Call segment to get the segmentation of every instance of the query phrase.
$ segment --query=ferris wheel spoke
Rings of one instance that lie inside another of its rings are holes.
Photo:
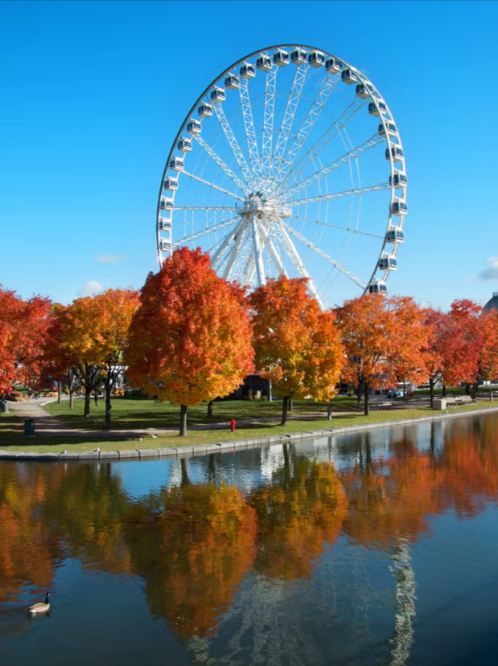
[[[242,219],[236,227],[229,231],[227,235],[221,240],[219,248],[215,252],[212,256],[211,262],[214,269],[219,262],[221,258],[227,249],[230,243],[235,236],[240,233],[247,223],[245,219]]]
[[[204,236],[226,227],[233,224],[233,222],[239,217],[235,217],[224,221],[216,225],[208,227],[204,229],[182,238],[174,242],[173,246],[177,247],[196,239]]]
[[[235,242],[228,255],[227,263],[226,263],[223,275],[224,279],[228,280],[231,279],[231,274],[236,260],[239,255],[240,250],[245,236],[247,236],[248,225],[246,224],[236,236],[235,238]]]
[[[281,221],[281,225],[289,231],[294,236],[309,248],[336,268],[363,289],[366,287],[366,283],[346,268],[339,262],[335,260],[331,257],[315,244],[284,222]]]
[[[244,198],[233,193],[209,181],[205,180],[194,174],[185,171],[181,172],[186,176],[198,181],[208,186],[224,193],[228,195],[241,201],[244,201]]]
[[[244,156],[229,122],[220,103],[213,104],[214,109],[223,131],[237,162],[246,180],[248,187],[250,188],[254,186],[254,179],[251,171],[248,166]]]
[[[248,86],[248,79],[241,78],[239,90],[247,142],[252,169],[255,179],[261,178],[261,167],[254,123],[251,103]]]
[[[384,239],[384,235],[374,234],[344,226],[338,225],[323,221],[319,220],[312,219],[302,216],[294,215],[294,217],[300,220],[329,227],[340,229],[344,231],[356,234],[363,235],[379,239]]]
[[[263,257],[263,247],[260,234],[260,231],[255,217],[253,217],[251,226],[252,234],[253,248],[256,271],[257,283],[260,288],[266,281]]]
[[[292,166],[303,145],[307,139],[309,134],[319,117],[328,100],[331,93],[339,79],[337,78],[327,77],[323,84],[319,94],[313,103],[297,134],[294,138],[285,156],[281,162],[274,179],[276,183],[284,179],[288,171]]]
[[[303,205],[315,202],[327,201],[330,200],[345,197],[364,194],[383,190],[390,189],[389,182],[377,185],[364,187],[362,188],[357,188],[341,192],[320,195],[306,199],[296,200],[291,202],[292,206]]]
[[[193,136],[199,144],[208,154],[215,162],[226,174],[245,194],[249,194],[249,189],[234,173],[201,136],[198,134]]]
[[[269,236],[263,224],[259,221],[255,219],[255,222],[258,226],[259,232],[264,244],[266,247],[270,256],[278,271],[279,275],[287,275],[286,271],[281,258],[272,240]]]
[[[279,192],[279,196],[287,195],[291,196],[314,183],[329,174],[333,171],[349,163],[360,155],[366,152],[383,141],[382,137],[376,133],[372,137],[362,144],[353,148],[338,159],[318,169],[306,179],[300,181],[298,186],[294,187],[291,186],[286,189]],[[299,178],[301,173],[295,175],[296,180]]]
[[[272,63],[271,68],[267,73],[266,77],[264,110],[263,127],[262,154],[262,166],[266,178],[270,174],[272,153],[273,137],[274,111],[276,87],[276,78],[278,67]]]
[[[335,137],[339,134],[341,129],[345,127],[362,107],[366,103],[362,100],[355,99],[343,112],[328,128],[320,138],[306,151],[298,162],[294,165],[293,174],[301,173],[317,158]],[[301,168],[298,172],[297,169],[300,166]]]
[[[282,244],[300,276],[309,280],[308,285],[309,290],[319,303],[322,309],[326,309],[326,304],[321,294],[317,288],[315,283],[308,272],[286,228],[288,226],[279,221],[278,225],[282,238]]]
[[[279,167],[284,155],[287,142],[289,138],[303,87],[308,69],[309,65],[299,65],[296,69],[292,87],[288,97],[283,119],[279,132],[274,156],[272,160],[270,171],[270,182],[274,180],[275,176],[275,169]]]

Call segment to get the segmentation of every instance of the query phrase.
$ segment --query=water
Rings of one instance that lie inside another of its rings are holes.
[[[257,665],[443,665],[495,664],[498,645],[498,416],[489,415],[305,441],[297,444],[192,459],[96,464],[0,463],[0,664],[7,666],[31,663],[78,666],[92,662],[127,665],[140,663]],[[30,618],[24,607],[43,598],[46,590],[52,591],[50,615]]]

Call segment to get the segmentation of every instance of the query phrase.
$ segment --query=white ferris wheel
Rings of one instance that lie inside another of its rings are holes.
[[[168,156],[159,194],[157,221],[157,244],[159,265],[179,246],[200,247],[211,254],[213,268],[223,277],[254,287],[280,275],[310,278],[308,288],[323,308],[366,292],[385,293],[387,276],[397,268],[396,250],[404,240],[403,223],[407,213],[405,160],[400,134],[385,100],[366,76],[346,62],[322,50],[300,45],[280,45],[254,52],[225,70],[199,97],[180,128]]]

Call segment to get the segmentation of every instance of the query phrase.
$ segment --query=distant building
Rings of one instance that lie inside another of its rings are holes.
[[[493,296],[492,297],[485,305],[483,309],[483,312],[488,312],[491,310],[497,310],[498,312],[498,292],[493,292]]]

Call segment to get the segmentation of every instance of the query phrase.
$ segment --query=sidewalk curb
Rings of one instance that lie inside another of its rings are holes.
[[[331,437],[374,429],[390,428],[428,422],[493,413],[498,412],[498,406],[482,409],[451,413],[439,413],[414,419],[408,419],[350,426],[342,426],[314,431],[306,431],[272,436],[185,446],[186,447],[149,448],[114,451],[73,452],[57,453],[16,452],[0,451],[0,460],[31,461],[76,461],[81,462],[135,460],[149,460],[170,457],[180,458],[206,455],[210,453],[221,453],[234,452],[241,449],[249,449],[266,447],[273,444],[284,443],[319,437]]]

